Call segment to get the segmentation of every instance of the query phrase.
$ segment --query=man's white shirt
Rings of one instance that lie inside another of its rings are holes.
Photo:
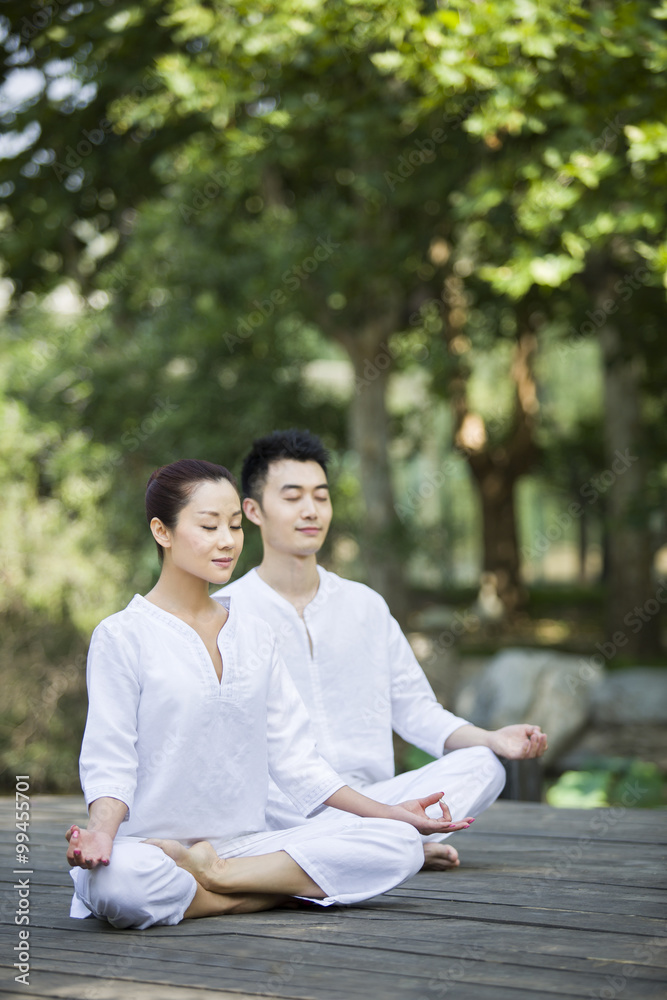
[[[364,584],[346,580],[318,566],[320,581],[318,592],[300,617],[293,605],[262,580],[255,568],[217,593],[232,596],[235,608],[264,619],[275,633],[279,651],[310,714],[319,752],[350,786],[359,788],[394,776],[393,732],[436,758],[442,756],[447,737],[468,721],[451,714],[438,703],[430,685],[411,648],[383,598]],[[269,795],[270,808],[285,799],[273,785]]]

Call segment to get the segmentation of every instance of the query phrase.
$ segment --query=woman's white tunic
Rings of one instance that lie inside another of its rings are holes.
[[[214,598],[231,612],[217,639],[224,669],[220,683],[204,642],[190,626],[137,594],[124,610],[104,620],[94,631],[90,648],[87,673],[89,708],[80,761],[81,781],[87,804],[105,795],[125,801],[129,811],[118,832],[123,836],[175,838],[184,842],[207,839],[217,848],[242,845],[246,837],[266,829],[265,815],[269,774],[303,816],[309,815],[345,783],[317,752],[305,708],[278,653],[272,631],[263,621],[248,614],[236,615],[228,597]]]

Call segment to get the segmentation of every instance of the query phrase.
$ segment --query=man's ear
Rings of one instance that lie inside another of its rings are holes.
[[[157,543],[166,549],[171,547],[171,534],[169,530],[159,518],[153,517],[150,523],[150,529]]]
[[[261,508],[259,503],[253,498],[245,498],[243,502],[243,510],[247,518],[255,525],[260,526],[262,522],[261,517]]]

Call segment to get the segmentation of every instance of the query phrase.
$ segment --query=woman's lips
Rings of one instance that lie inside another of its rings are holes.
[[[318,527],[308,527],[306,528],[302,528],[296,529],[301,532],[308,535],[314,535],[319,533],[321,529]]]

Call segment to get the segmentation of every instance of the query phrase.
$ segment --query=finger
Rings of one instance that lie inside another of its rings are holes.
[[[450,822],[452,821],[451,813],[447,804],[443,798],[439,802],[442,812],[443,816],[443,820]]]
[[[474,817],[465,817],[455,821],[453,820],[429,820],[427,816],[425,822],[431,822],[437,824],[440,828],[450,830],[457,828],[466,828],[474,822]]]
[[[424,832],[430,832],[451,833],[463,830],[468,828],[470,823],[463,821],[449,822],[434,820],[429,822],[431,824],[428,829],[424,828]]]
[[[442,800],[445,792],[436,792],[421,798],[417,800],[422,807],[426,807]]]

